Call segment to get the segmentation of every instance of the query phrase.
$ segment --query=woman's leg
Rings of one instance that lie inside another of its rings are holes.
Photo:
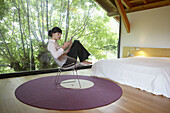
[[[64,67],[64,68],[72,66],[76,64],[77,62],[77,60],[73,58],[69,57],[68,56],[66,61],[62,67]]]
[[[77,59],[78,56],[80,60],[80,62],[86,61],[84,60],[88,59],[88,57],[90,54],[83,46],[78,40],[74,40],[74,41],[72,45],[70,50],[67,55],[73,58]]]

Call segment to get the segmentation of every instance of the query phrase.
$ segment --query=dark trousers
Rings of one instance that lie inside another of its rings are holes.
[[[76,59],[77,61],[77,56],[80,60],[80,62],[81,62],[85,60],[89,58],[88,57],[90,54],[83,46],[78,40],[74,40],[74,41],[70,49],[70,50],[67,55],[72,58]],[[66,61],[66,62],[63,66],[63,67],[67,65],[72,63],[76,63],[76,61],[72,59],[68,58]]]
[[[79,41],[80,40],[74,40],[73,44],[72,45],[70,50],[67,55],[75,59],[77,59],[77,56],[80,60],[80,62],[84,61],[84,60],[88,59],[88,57],[90,54],[83,46]]]

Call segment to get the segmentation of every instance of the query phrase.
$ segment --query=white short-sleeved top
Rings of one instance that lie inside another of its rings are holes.
[[[63,66],[63,65],[66,61],[68,56],[63,53],[65,52],[61,46],[58,45],[60,44],[56,43],[58,42],[52,39],[49,39],[49,42],[47,48],[48,50],[52,55],[57,64],[61,67]]]

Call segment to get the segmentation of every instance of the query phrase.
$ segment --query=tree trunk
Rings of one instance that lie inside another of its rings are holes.
[[[69,5],[69,0],[68,1],[67,6],[67,10],[66,23],[66,28],[65,41],[66,43],[67,39],[69,30],[69,7],[70,3]]]
[[[42,28],[42,38],[41,36],[43,47],[45,45],[44,40],[45,35],[44,26],[44,21],[45,23],[44,18],[44,5],[45,7],[44,3],[45,5],[44,0],[43,1],[41,0],[41,10],[42,22],[41,20]]]
[[[19,4],[19,0],[18,1],[18,9],[17,7],[18,11],[19,21],[20,30],[21,36],[21,38],[23,49],[24,55],[26,58],[25,46],[23,38],[22,25],[20,11]]]
[[[47,33],[49,31],[48,18],[48,0],[46,0],[46,16],[47,28]],[[48,39],[49,41],[49,36]]]
[[[2,40],[5,45],[5,47],[9,56],[11,57],[9,58],[13,60],[14,58],[9,49],[6,42],[2,32],[0,28],[0,32]]]
[[[35,70],[35,65],[34,61],[33,50],[32,39],[30,33],[30,23],[29,19],[30,21],[29,16],[29,1],[27,0],[27,18],[28,28],[30,41],[30,54],[31,52],[30,59],[30,70]]]
[[[36,16],[38,17],[37,22],[38,27],[39,31],[39,33],[42,41],[42,39],[41,26],[40,21],[39,11],[38,4],[38,0],[36,0],[36,7],[38,15]]]

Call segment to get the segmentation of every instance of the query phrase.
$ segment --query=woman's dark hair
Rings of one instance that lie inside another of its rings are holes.
[[[56,32],[62,33],[62,30],[58,27],[54,27],[53,29],[48,31],[48,36],[52,37],[52,33],[58,33]]]

